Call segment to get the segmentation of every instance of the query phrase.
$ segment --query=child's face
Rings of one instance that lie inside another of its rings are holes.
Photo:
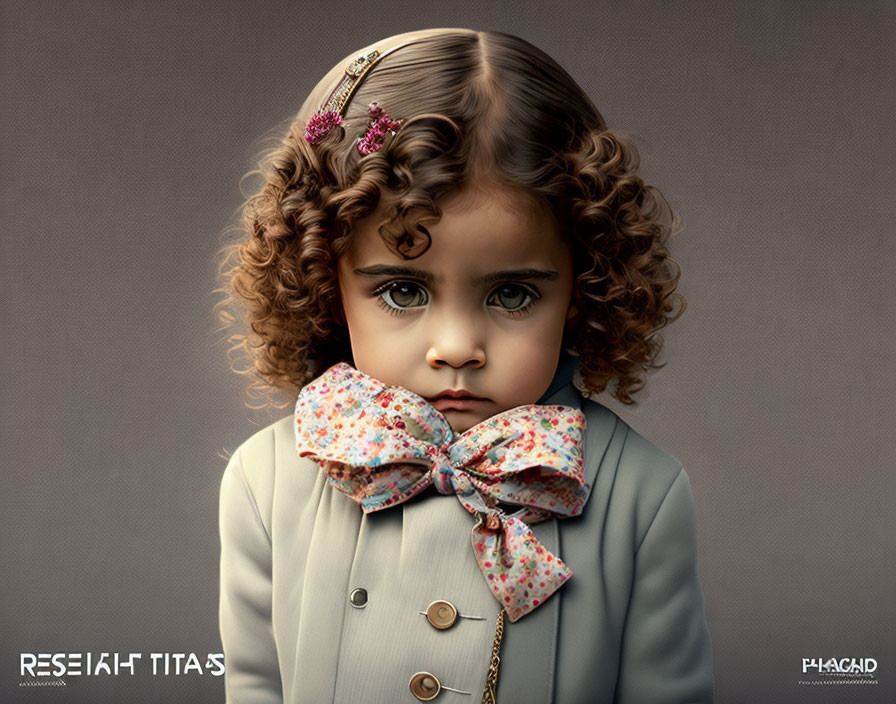
[[[455,196],[438,204],[442,210],[441,221],[428,227],[433,243],[423,255],[407,261],[391,251],[375,229],[384,218],[385,204],[354,226],[351,250],[338,262],[338,279],[355,365],[361,371],[391,385],[400,385],[428,399],[458,433],[501,411],[537,401],[549,387],[557,367],[573,286],[572,256],[550,215],[513,191],[472,184]]]

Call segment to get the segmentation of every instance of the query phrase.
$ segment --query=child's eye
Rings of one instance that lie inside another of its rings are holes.
[[[406,309],[424,306],[428,303],[428,295],[425,289],[413,282],[403,281],[395,281],[380,287],[375,291],[375,295],[386,305],[390,308],[398,311]]]
[[[500,286],[492,291],[487,300],[487,305],[501,308],[508,312],[515,313],[525,313],[540,298],[539,293],[530,287],[519,284],[508,283]]]

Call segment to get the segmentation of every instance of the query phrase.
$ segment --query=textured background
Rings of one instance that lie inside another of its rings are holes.
[[[383,4],[349,3],[241,3],[45,2],[0,4],[2,301],[0,545],[3,568],[0,634],[0,700],[33,702],[220,701],[224,682],[208,675],[67,677],[64,689],[19,687],[19,652],[217,652],[217,490],[225,456],[253,432],[283,414],[253,411],[244,406],[244,380],[229,371],[214,317],[215,255],[242,199],[239,184],[265,137],[280,129],[323,73],[349,52],[387,35],[427,26],[465,26],[516,33],[548,51],[585,87],[611,126],[636,135],[646,180],[659,186],[684,217],[685,230],[672,244],[689,310],[666,334],[666,368],[651,378],[635,409],[602,399],[638,430],[677,456],[689,471],[697,503],[700,564],[715,655],[718,702],[896,702],[896,550],[894,546],[896,339],[894,332],[894,96],[896,8],[892,2],[664,2],[551,4],[527,1],[505,5],[447,0],[428,8],[403,0]],[[875,657],[879,664],[875,686],[799,687],[801,657]]]

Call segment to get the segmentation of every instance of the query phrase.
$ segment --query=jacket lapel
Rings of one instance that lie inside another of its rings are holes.
[[[498,678],[497,698],[500,703],[530,702],[537,704],[553,702],[554,681],[559,632],[559,620],[564,591],[574,582],[576,565],[567,563],[574,573],[569,583],[563,586],[540,606],[515,623],[505,620],[505,629],[501,651],[501,660]],[[584,474],[589,493],[595,482],[597,472],[615,426],[610,413],[595,413],[594,409],[604,410],[602,406],[585,401],[570,382],[539,403],[547,405],[564,405],[581,410],[586,416],[585,457]],[[558,519],[554,518],[531,526],[533,533],[546,548],[566,561],[561,542],[561,531]]]

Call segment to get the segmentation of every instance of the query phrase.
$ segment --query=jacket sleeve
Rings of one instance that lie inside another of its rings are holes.
[[[615,704],[666,704],[705,703],[714,701],[711,646],[704,611],[703,596],[698,576],[695,508],[689,480],[685,471],[681,469],[661,503],[635,554],[633,585],[623,634],[619,674],[615,699]]]
[[[241,452],[239,448],[231,458],[220,483],[219,524],[221,542],[219,619],[221,639],[225,657],[225,687],[227,704],[269,704],[282,702],[282,689],[277,652],[272,626],[272,555],[270,535],[264,525],[252,490],[243,468]]]

